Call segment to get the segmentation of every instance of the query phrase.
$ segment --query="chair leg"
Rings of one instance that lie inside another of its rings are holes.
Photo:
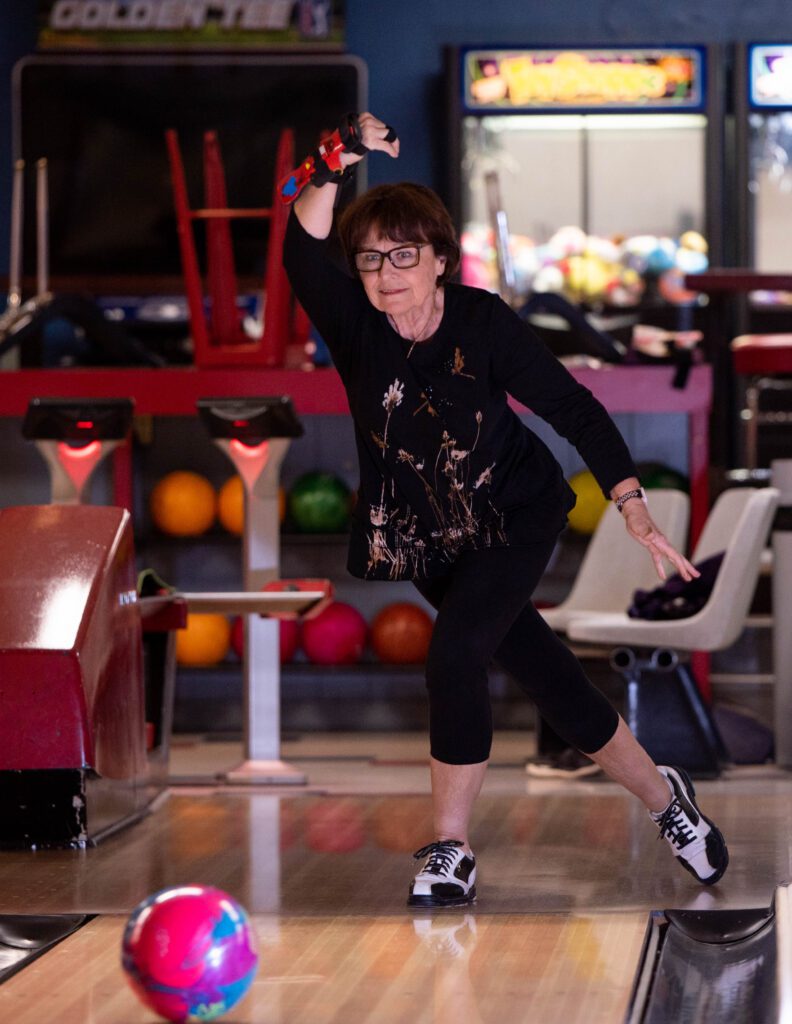
[[[236,303],[238,290],[229,218],[214,218],[206,221],[207,280],[211,301],[212,344],[219,346],[232,346],[248,341],[240,327],[240,319]],[[221,210],[228,208],[228,202],[224,167],[216,131],[206,131],[204,135],[204,195],[207,209]]]
[[[637,736],[639,729],[639,681],[640,673],[631,672],[625,679],[625,719],[632,733]]]
[[[759,388],[756,381],[751,381],[746,389],[745,408],[742,413],[744,434],[744,461],[747,469],[756,469],[758,464],[759,392]]]
[[[210,347],[209,332],[204,312],[201,275],[194,235],[185,174],[177,133],[171,129],[166,132],[166,137],[175,207],[178,237],[194,347],[196,365],[202,365]]]
[[[692,711],[702,732],[706,736],[707,744],[717,755],[720,762],[725,763],[730,760],[729,755],[714,719],[708,706],[702,698],[701,693],[689,666],[685,664],[679,664],[676,669],[679,677],[680,684]]]
[[[724,746],[712,717],[703,701],[687,666],[679,665],[673,652],[653,652],[649,657],[639,658],[631,651],[621,649],[612,656],[611,662],[623,678],[625,685],[625,720],[636,738],[656,763],[678,765],[696,777],[714,777],[720,774],[721,764],[727,759]]]

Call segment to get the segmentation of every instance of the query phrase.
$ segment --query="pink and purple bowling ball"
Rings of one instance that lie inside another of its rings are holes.
[[[306,619],[302,624],[301,635],[303,650],[311,663],[323,665],[345,665],[359,662],[363,654],[368,634],[368,626],[365,619],[357,609],[345,602],[333,601],[313,618]]]
[[[122,965],[133,989],[144,1004],[169,1021],[182,1022],[214,1020],[238,1003],[247,992],[256,974],[258,959],[256,935],[245,911],[231,896],[219,889],[201,885],[187,885],[165,889],[147,898],[132,911],[124,933],[122,945]]]

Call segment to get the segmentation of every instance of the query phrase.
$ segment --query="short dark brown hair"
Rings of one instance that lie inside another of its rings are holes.
[[[432,245],[437,256],[445,257],[445,266],[437,281],[441,286],[456,272],[460,259],[460,248],[456,232],[449,213],[437,194],[428,187],[408,182],[375,186],[352,202],[341,214],[338,226],[339,236],[351,269],[355,272],[354,255],[372,229],[395,242],[425,242]]]

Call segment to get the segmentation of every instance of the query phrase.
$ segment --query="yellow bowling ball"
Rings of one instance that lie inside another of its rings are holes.
[[[151,492],[149,504],[152,519],[156,527],[163,532],[175,536],[197,536],[204,533],[213,525],[216,513],[217,497],[213,486],[205,477],[190,471],[174,471],[159,480]]]
[[[229,532],[238,536],[242,535],[244,531],[245,515],[245,500],[244,489],[241,477],[237,475],[232,477],[223,484],[218,493],[218,502],[217,506],[218,518],[222,526]]]
[[[577,497],[577,503],[568,516],[569,526],[577,532],[586,535],[593,534],[601,516],[609,504],[594,476],[589,470],[583,470],[570,477],[568,482]]]
[[[215,665],[224,659],[229,649],[231,637],[231,626],[227,617],[217,613],[188,613],[186,628],[176,631],[176,656],[178,664],[187,667],[210,666]]]

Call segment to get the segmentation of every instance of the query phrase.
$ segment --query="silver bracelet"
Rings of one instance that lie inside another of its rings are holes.
[[[647,505],[647,498],[643,487],[636,489],[632,489],[627,491],[615,499],[616,510],[621,514],[623,506],[629,499],[636,498],[640,498]]]

